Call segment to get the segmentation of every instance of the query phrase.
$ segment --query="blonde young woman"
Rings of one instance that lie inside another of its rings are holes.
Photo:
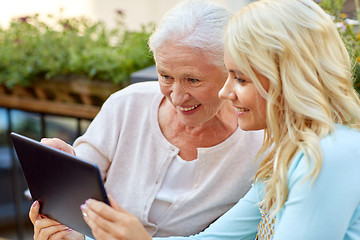
[[[336,240],[351,240],[360,239],[360,130],[360,104],[358,96],[352,85],[351,68],[350,59],[336,28],[330,17],[313,0],[260,0],[244,8],[230,21],[225,38],[225,62],[228,72],[228,78],[219,96],[231,101],[237,113],[239,126],[244,130],[265,129],[266,138],[259,154],[263,161],[257,172],[255,183],[243,199],[202,233],[188,238],[217,240],[238,239],[313,240],[327,239]],[[106,209],[98,202],[89,200],[83,210],[87,214],[86,221],[91,225],[102,216],[104,220],[107,213],[99,211]],[[125,213],[120,207],[114,204],[116,211]],[[179,236],[168,239],[188,239]],[[148,239],[143,236],[133,239]]]

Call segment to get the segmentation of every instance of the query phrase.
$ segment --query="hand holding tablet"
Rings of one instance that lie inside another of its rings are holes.
[[[109,203],[107,196],[99,170],[96,165],[90,163],[80,159],[72,155],[52,147],[47,146],[39,142],[16,133],[11,133],[11,138],[33,200],[38,200],[40,204],[40,213],[90,237],[93,237],[90,229],[84,220],[81,212],[80,205],[90,198]]]

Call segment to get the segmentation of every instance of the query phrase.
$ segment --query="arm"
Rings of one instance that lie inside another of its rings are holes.
[[[82,159],[88,161],[97,165],[104,180],[114,154],[117,148],[118,139],[123,121],[122,117],[123,113],[118,111],[119,100],[114,98],[114,96],[110,96],[105,102],[101,108],[100,112],[96,116],[91,123],[84,134],[75,140],[73,146],[77,156]],[[124,101],[120,103],[126,104]]]
[[[247,195],[242,199],[231,209],[202,232],[194,236],[186,237],[151,238],[154,240],[178,240],[195,239],[199,240],[203,239],[210,240],[254,240],[257,232],[257,226],[260,220],[261,216],[255,200],[257,197],[257,192],[252,188]],[[123,209],[109,196],[112,208],[101,202],[93,200],[89,200],[82,208],[83,214],[85,220],[91,228],[96,239],[127,239],[138,240],[151,239],[139,221],[132,215]]]
[[[173,240],[183,240],[187,239],[206,240],[254,240],[256,236],[257,232],[257,226],[260,221],[261,217],[260,211],[257,205],[258,194],[257,187],[252,187],[248,193],[233,207],[227,212],[202,232],[194,236],[184,237],[152,238],[155,240],[160,240],[164,239]]]

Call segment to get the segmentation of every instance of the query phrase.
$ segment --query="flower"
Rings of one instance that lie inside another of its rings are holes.
[[[29,18],[29,16],[24,16],[26,17],[20,17],[19,20],[23,22],[27,23],[27,22]]]

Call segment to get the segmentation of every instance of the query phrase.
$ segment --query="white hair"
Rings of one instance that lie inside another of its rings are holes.
[[[223,65],[223,51],[224,47],[223,40],[223,33],[226,26],[232,15],[232,13],[222,6],[215,3],[204,0],[188,0],[180,3],[168,11],[155,31],[151,36],[149,40],[149,47],[154,54],[158,48],[167,42],[171,42],[179,46],[186,46],[198,51],[202,54],[210,56],[215,65]]]

